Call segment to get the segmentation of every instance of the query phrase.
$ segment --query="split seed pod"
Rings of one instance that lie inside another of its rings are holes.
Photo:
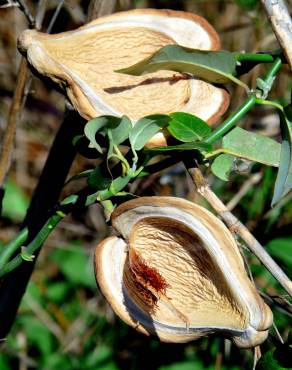
[[[96,247],[95,258],[96,279],[100,288],[115,312],[128,324],[144,334],[156,334],[163,342],[186,342],[213,333],[220,333],[229,337],[240,347],[248,348],[260,344],[267,338],[268,330],[272,323],[272,314],[268,306],[264,303],[246,274],[242,258],[232,235],[222,222],[207,210],[184,199],[168,197],[144,197],[121,204],[112,214],[112,225],[119,235],[107,238]]]
[[[19,49],[27,58],[30,64],[42,75],[49,77],[63,88],[74,107],[86,120],[102,115],[128,116],[134,122],[140,118],[155,113],[166,114],[177,111],[189,112],[211,123],[215,122],[225,111],[229,104],[229,96],[226,90],[216,87],[211,84],[195,78],[189,78],[181,74],[169,71],[161,71],[144,76],[131,76],[113,72],[134,64],[152,54],[162,47],[171,44],[179,44],[186,47],[205,50],[218,50],[220,47],[219,36],[206,20],[199,16],[190,13],[168,10],[140,9],[115,14],[97,19],[73,31],[50,35],[31,30],[24,31],[18,41]],[[165,138],[159,134],[152,142],[157,145],[165,145]]]

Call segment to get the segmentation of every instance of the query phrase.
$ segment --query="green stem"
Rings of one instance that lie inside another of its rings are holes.
[[[262,105],[266,105],[271,106],[282,111],[283,111],[283,107],[282,105],[278,103],[273,101],[265,100],[257,98],[256,100],[256,104]]]
[[[277,57],[270,69],[268,71],[264,78],[264,81],[268,82],[270,79],[276,76],[282,65],[282,62],[280,58],[278,57]]]
[[[257,54],[249,53],[241,53],[236,55],[236,59],[238,62],[245,61],[252,61],[262,63],[273,63],[275,59],[274,58],[272,55],[268,54],[264,54],[256,53]]]
[[[204,157],[205,159],[209,159],[210,158],[226,152],[224,149],[225,148],[220,148],[218,149],[206,154]]]
[[[247,112],[259,101],[256,97],[254,93],[249,96],[249,97],[238,109],[238,110],[231,115],[225,122],[207,136],[203,142],[211,144],[218,140],[225,134],[232,129],[239,120],[244,117]],[[266,82],[268,82],[276,76],[281,67],[282,63],[281,58],[277,57],[268,71],[263,80]],[[262,104],[263,100],[259,103]],[[270,84],[270,88],[273,86]]]
[[[115,157],[121,161],[124,165],[126,170],[126,174],[130,169],[130,166],[128,162],[124,156],[122,154],[119,149],[117,145],[113,145],[114,150],[115,148],[116,154],[113,154],[113,157]]]
[[[52,216],[51,216],[44,226],[42,227],[40,231],[37,235],[33,240],[26,248],[26,252],[29,254],[33,255],[36,251],[44,242],[60,221],[64,216],[59,213]],[[18,255],[4,266],[0,271],[0,277],[2,277],[10,272],[22,264],[24,260],[23,259],[20,253]]]
[[[254,94],[252,94],[238,109],[237,111],[233,113],[230,117],[228,117],[226,121],[221,124],[223,125],[220,126],[212,132],[205,138],[203,142],[206,143],[212,144],[222,137],[225,134],[232,129],[239,120],[244,117],[249,110],[256,104],[256,98]]]
[[[16,237],[9,242],[4,248],[0,256],[0,271],[10,259],[15,252],[24,244],[28,236],[28,228],[23,228],[16,236]]]

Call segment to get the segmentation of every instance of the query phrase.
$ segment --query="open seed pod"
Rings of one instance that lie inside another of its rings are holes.
[[[100,18],[73,31],[52,35],[41,33],[34,30],[25,30],[19,38],[19,49],[27,58],[30,64],[42,75],[49,77],[66,91],[68,97],[75,108],[85,119],[90,119],[100,115],[127,115],[134,121],[144,116],[156,113],[168,113],[178,111],[186,111],[194,114],[210,123],[215,122],[227,109],[229,102],[229,96],[226,91],[201,80],[177,73],[173,79],[174,73],[170,71],[161,71],[144,76],[128,76],[113,71],[130,66],[149,56],[165,45],[172,44],[178,44],[187,47],[205,50],[217,50],[220,46],[218,35],[206,20],[199,16],[190,13],[168,10],[140,9],[120,13]],[[154,139],[153,144],[164,145],[166,141],[161,134]]]
[[[162,341],[173,342],[185,342],[216,332],[229,336],[239,347],[253,347],[263,342],[268,334],[268,329],[272,323],[272,314],[268,306],[264,303],[246,274],[242,258],[232,235],[222,222],[207,210],[186,200],[169,197],[144,197],[123,203],[112,213],[112,225],[120,236],[109,237],[99,244],[95,253],[95,266],[97,282],[115,312],[128,324],[145,334],[156,334]]]

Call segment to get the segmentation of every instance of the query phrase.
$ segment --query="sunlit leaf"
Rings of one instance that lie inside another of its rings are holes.
[[[29,204],[29,199],[27,195],[22,191],[12,179],[8,179],[8,180],[5,186],[5,192],[2,205],[2,216],[9,218],[14,221],[21,221],[25,215]]]
[[[231,155],[227,154],[220,154],[213,162],[211,168],[212,171],[215,176],[224,181],[228,181],[229,180],[229,176],[233,168],[235,157]]]
[[[242,86],[247,87],[243,82],[234,77],[236,66],[236,59],[233,53],[225,51],[205,51],[183,47],[178,45],[167,45],[159,50],[149,57],[129,67],[121,69],[115,72],[128,74],[137,76],[162,70],[170,70],[185,73],[189,73],[204,80],[215,83],[226,83],[232,81]]]
[[[51,301],[53,301],[57,303],[62,303],[67,294],[70,290],[71,283],[70,285],[68,282],[58,281],[56,282],[50,282],[46,289],[46,297]]]
[[[80,244],[71,244],[68,248],[60,249],[55,249],[49,257],[56,262],[60,270],[71,283],[78,285],[84,286],[92,289],[95,285],[93,270],[89,256],[85,252]]]
[[[268,243],[266,247],[267,251],[274,257],[278,259],[283,263],[284,263],[292,268],[292,237],[288,237],[286,238],[282,238],[274,239],[269,242]]]
[[[119,145],[125,141],[128,138],[130,130],[132,129],[132,124],[129,118],[126,116],[121,117],[107,116],[108,117],[108,121],[105,128],[102,130],[105,135],[106,131],[110,130],[111,131],[111,135],[113,142],[114,145]]]
[[[181,141],[186,142],[200,141],[211,132],[211,128],[206,122],[195,116],[191,114],[182,112],[176,112],[171,114],[170,113],[171,120],[168,126],[168,130],[172,136]]]
[[[224,149],[224,153],[232,155],[271,166],[278,166],[280,161],[280,155],[281,145],[274,140],[268,137],[251,132],[238,127],[236,127],[226,135],[224,137],[222,141],[222,148]]]
[[[157,114],[158,115],[152,115],[142,118],[136,122],[129,135],[129,139],[131,144],[131,147],[135,150],[141,150],[150,139],[162,128],[166,126],[170,120],[170,116]]]
[[[113,180],[110,186],[109,190],[114,194],[116,194],[122,190],[129,182],[131,178],[130,176],[126,176],[124,177],[119,177]]]
[[[102,116],[95,118],[87,122],[84,129],[84,133],[90,142],[90,147],[92,147],[102,154],[102,150],[100,146],[97,142],[96,139],[96,135],[100,129],[104,127],[107,123],[108,121],[106,117],[107,116]]]
[[[274,192],[272,202],[272,207],[284,196],[291,190],[292,186],[292,123],[292,109],[290,106],[285,108],[283,112],[279,111],[280,119],[280,124],[282,136],[282,141],[280,159],[280,163],[278,172],[275,184]]]
[[[108,189],[103,190],[99,192],[98,191],[97,198],[100,202],[101,201],[108,199],[113,196],[114,196],[124,189],[129,182],[131,181],[132,177],[133,176],[128,175],[126,176],[120,176],[114,179],[111,183]]]

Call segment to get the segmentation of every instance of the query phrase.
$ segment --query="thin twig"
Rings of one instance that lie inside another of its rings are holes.
[[[15,134],[21,109],[23,107],[25,99],[25,90],[29,89],[28,83],[29,85],[28,77],[29,73],[28,66],[26,59],[22,57],[18,71],[16,85],[8,117],[7,125],[2,142],[2,148],[0,152],[0,188],[2,188],[10,167],[14,142]],[[36,13],[36,17],[30,23],[35,25],[36,29],[40,29],[45,13],[47,0],[39,1]],[[25,13],[27,17],[31,18],[32,16],[29,12],[26,5],[23,1],[19,1],[19,8]],[[55,14],[60,12],[57,7],[52,19],[56,20]],[[53,26],[52,20],[50,25]],[[21,2],[22,8],[20,5]]]
[[[28,294],[27,294],[25,298],[25,302],[30,308],[36,316],[49,330],[61,343],[63,341],[65,336],[61,328],[41,306],[41,305]]]
[[[286,57],[291,70],[292,70],[292,23],[290,15],[287,7],[284,0],[261,0],[267,14],[272,27],[275,34],[283,50]]]
[[[0,6],[0,9],[8,8],[13,7],[19,7],[19,4],[14,1],[10,0],[6,0],[7,2],[7,3]]]
[[[256,368],[257,363],[261,357],[261,349],[259,345],[255,347],[254,348],[254,357],[253,366],[253,370],[257,369]]]
[[[206,181],[203,177],[201,171],[196,167],[190,167],[186,164],[189,173],[197,189],[198,193],[202,195],[223,220],[232,232],[238,234],[248,247],[259,259],[263,264],[271,273],[287,292],[292,297],[292,283],[288,277],[284,272],[271,257],[249,231],[227,208],[211,189]]]
[[[29,26],[33,28],[35,25],[35,20],[28,7],[24,0],[16,0],[21,11],[23,12],[26,17],[29,24]]]
[[[47,29],[47,33],[51,33],[52,29],[59,14],[64,4],[64,0],[60,0],[60,1],[54,13]]]
[[[91,1],[88,8],[88,21],[90,21],[99,17],[111,14],[114,12],[116,5],[117,1],[115,0],[91,0]]]
[[[5,131],[2,143],[2,149],[0,155],[0,187],[2,187],[5,181],[6,175],[9,169],[11,160],[11,156],[13,147],[15,134],[19,115],[20,108],[22,107],[22,100],[28,74],[28,68],[26,59],[22,57],[20,64],[17,75],[17,80],[13,98],[9,113],[6,131]]]
[[[269,295],[263,292],[260,292],[260,294],[269,306],[272,306],[277,309],[282,313],[292,318],[292,305],[285,297],[281,296],[275,296]]]
[[[232,211],[240,201],[247,193],[250,189],[251,188],[255,185],[261,180],[262,176],[260,173],[255,173],[246,181],[245,181],[240,189],[234,197],[228,202],[226,206],[229,211]]]
[[[284,345],[284,341],[274,321],[273,322],[273,327],[278,338],[282,345],[283,343]]]
[[[35,28],[40,31],[43,21],[46,11],[47,5],[47,0],[40,0],[38,3],[36,12],[35,21]]]

